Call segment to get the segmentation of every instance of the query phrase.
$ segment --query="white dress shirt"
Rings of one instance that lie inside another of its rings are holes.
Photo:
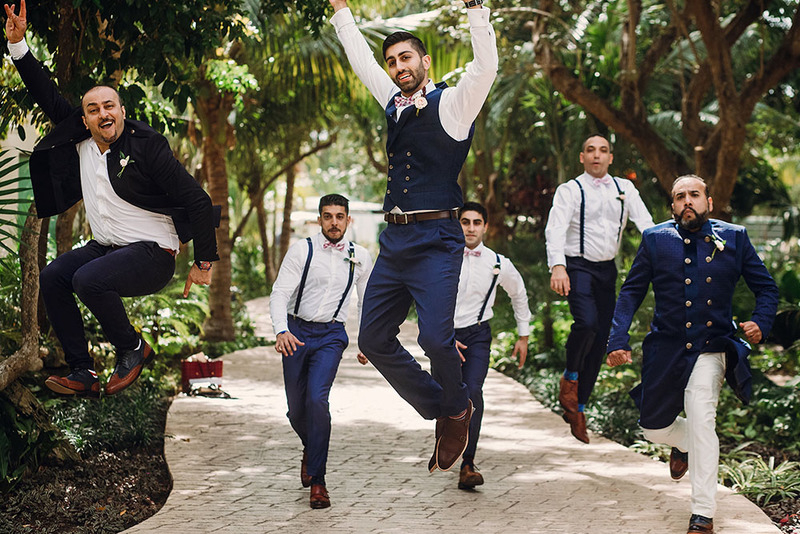
[[[456,86],[445,88],[441,96],[439,107],[440,120],[443,128],[454,140],[458,141],[467,140],[471,126],[481,109],[495,79],[498,67],[498,57],[495,33],[489,22],[490,9],[467,9],[467,14],[470,25],[474,60],[467,64],[465,73]],[[389,102],[400,90],[385,70],[375,59],[374,55],[367,42],[356,26],[352,13],[348,7],[340,10],[330,19],[343,46],[354,71],[382,107],[386,107]],[[432,91],[435,87],[432,81],[428,81],[426,92]],[[396,119],[406,106],[397,109]]]
[[[470,252],[479,252],[478,256],[473,254],[465,255],[462,265],[459,282],[454,321],[455,328],[464,328],[478,323],[480,310],[485,300],[492,282],[497,261],[496,253],[481,243]],[[511,300],[519,336],[529,336],[531,315],[528,305],[528,300],[523,278],[510,261],[500,254],[500,271],[498,275],[497,282],[492,290],[480,321],[486,321],[493,317],[492,308],[495,300],[498,284],[507,292]],[[465,247],[465,252],[470,250]]]
[[[342,251],[332,247],[325,248],[326,238],[320,233],[312,237],[313,254],[297,316],[305,321],[316,322],[347,322],[349,302],[355,286],[358,293],[358,317],[360,318],[364,293],[372,265],[372,260],[367,250],[362,246],[355,244],[355,267],[353,283],[337,316],[333,316],[345,290],[349,276],[350,263],[349,252],[349,241],[344,239],[340,242],[345,245]],[[281,265],[270,296],[270,309],[275,335],[288,329],[288,314],[293,314],[300,283],[308,255],[308,242],[304,239],[296,242],[290,247]]]
[[[621,240],[620,215],[622,204],[619,193],[612,178],[609,183],[596,185],[593,177],[586,172],[577,178],[583,188],[585,197],[584,258],[589,261],[596,262],[612,260],[616,257]],[[551,270],[556,265],[566,265],[566,256],[580,257],[580,223],[581,191],[573,179],[557,187],[545,231],[548,266]],[[640,232],[654,225],[652,218],[633,183],[628,179],[615,178],[624,196],[624,211],[622,219],[622,229],[626,225],[628,218],[635,223]]]
[[[122,246],[141,241],[155,241],[160,247],[175,251],[179,249],[180,243],[171,216],[155,213],[132,205],[118,196],[111,185],[108,173],[107,160],[110,150],[101,153],[95,141],[91,137],[75,145],[79,154],[81,186],[86,213],[94,239],[102,245],[113,245]],[[128,165],[135,165],[134,160]]]

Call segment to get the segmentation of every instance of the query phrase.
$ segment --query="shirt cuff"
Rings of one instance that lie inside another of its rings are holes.
[[[469,23],[471,27],[484,27],[489,26],[490,9],[484,6],[482,9],[466,9]]]
[[[529,337],[531,332],[530,325],[526,323],[522,324],[518,324],[517,326],[518,332],[518,336],[521,337],[526,336],[524,337]]]
[[[329,20],[333,25],[337,33],[345,26],[351,23],[355,25],[355,20],[349,7],[348,8],[344,8],[336,12]]]
[[[29,52],[29,48],[24,38],[22,41],[15,43],[8,42],[8,49],[12,59],[17,60],[21,59]]]

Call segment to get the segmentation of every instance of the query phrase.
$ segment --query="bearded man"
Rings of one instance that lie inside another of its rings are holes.
[[[650,331],[643,342],[642,383],[630,392],[640,411],[639,423],[647,440],[672,446],[670,474],[677,481],[689,470],[692,488],[691,511],[688,533],[713,533],[713,521],[716,505],[719,442],[715,429],[717,401],[725,379],[741,400],[747,404],[751,393],[751,376],[747,358],[751,345],[738,337],[732,314],[732,300],[738,280],[742,276],[757,300],[750,320],[737,323],[748,343],[760,343],[768,334],[774,321],[779,295],[777,286],[751,244],[744,227],[709,218],[714,205],[706,184],[699,176],[687,175],[676,178],[671,191],[673,220],[645,230],[637,255],[617,300],[608,347],[607,362],[611,367],[632,362],[628,329],[652,282],[655,299],[655,310]],[[685,409],[685,417],[678,416]]]

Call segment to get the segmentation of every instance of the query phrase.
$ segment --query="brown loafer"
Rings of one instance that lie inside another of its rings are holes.
[[[301,473],[300,477],[301,479],[301,483],[304,488],[311,486],[312,477],[307,474],[307,453],[304,449],[301,464]]]
[[[690,518],[687,534],[703,533],[708,534],[714,534],[713,523],[713,519],[703,516],[695,514],[692,514]]]
[[[437,442],[436,459],[436,463],[441,471],[448,471],[462,455],[468,444],[468,440],[469,426],[473,410],[472,400],[468,400],[468,406],[463,415],[457,419],[450,417],[445,417],[441,436]]]
[[[679,480],[684,476],[688,469],[688,453],[680,451],[678,448],[673,447],[671,451],[669,463],[670,475],[673,480]]]
[[[464,464],[460,471],[458,487],[460,489],[472,489],[476,486],[484,484],[484,480],[482,476],[472,465]]]
[[[311,484],[310,501],[310,507],[313,509],[319,509],[326,508],[331,506],[329,495],[324,484]]]
[[[428,468],[429,472],[432,473],[438,468],[437,459],[439,440],[442,434],[444,426],[445,420],[444,416],[436,419],[435,434],[435,444],[434,451],[430,460],[429,459]]]
[[[578,412],[578,399],[577,395],[578,387],[578,380],[569,380],[562,375],[560,382],[560,389],[558,399],[560,404],[565,411],[570,412]]]
[[[132,384],[139,376],[143,368],[151,362],[155,356],[153,349],[140,337],[141,343],[140,349],[126,350],[122,350],[118,352],[117,360],[114,372],[106,385],[105,391],[106,395],[113,395],[123,390]]]
[[[563,414],[563,419],[569,424],[572,435],[578,440],[588,444],[590,442],[586,426],[585,416],[583,412],[567,412]]]
[[[93,370],[85,369],[76,369],[65,377],[51,376],[45,380],[46,387],[58,394],[71,396],[99,398],[100,394],[100,390],[99,381],[96,374]]]

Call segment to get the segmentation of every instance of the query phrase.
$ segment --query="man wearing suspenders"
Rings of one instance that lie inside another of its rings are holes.
[[[528,307],[528,298],[522,277],[510,261],[484,245],[482,239],[488,225],[486,209],[478,203],[466,202],[460,211],[459,218],[465,237],[464,259],[461,269],[454,320],[457,344],[462,354],[462,377],[468,388],[470,398],[475,409],[470,422],[468,445],[463,454],[458,487],[462,489],[470,489],[483,484],[483,476],[476,470],[474,461],[484,408],[482,387],[488,371],[492,335],[489,322],[493,315],[492,309],[499,284],[510,296],[518,331],[518,336],[511,357],[518,357],[521,369],[527,356],[531,314]]]
[[[632,182],[609,175],[608,169],[613,160],[612,148],[608,140],[600,135],[593,135],[585,140],[580,157],[586,171],[576,178],[560,185],[556,190],[545,231],[548,265],[551,271],[550,287],[558,294],[567,298],[574,321],[566,345],[566,367],[560,383],[559,401],[565,412],[563,417],[570,426],[572,435],[582,442],[590,443],[583,411],[596,381],[604,356],[614,310],[617,272],[615,261],[624,228],[629,217],[636,225],[640,232],[654,225],[652,219],[638,192]]]
[[[341,195],[333,194],[321,197],[319,206],[321,233],[295,243],[289,249],[282,263],[270,297],[270,310],[276,337],[276,350],[283,355],[283,371],[290,423],[304,447],[301,469],[302,487],[311,487],[310,508],[328,508],[330,501],[325,483],[325,472],[331,429],[328,397],[343,353],[349,342],[344,325],[348,315],[348,306],[353,287],[357,288],[359,298],[358,317],[360,317],[364,292],[373,261],[366,249],[343,238],[350,222],[348,200]]]

